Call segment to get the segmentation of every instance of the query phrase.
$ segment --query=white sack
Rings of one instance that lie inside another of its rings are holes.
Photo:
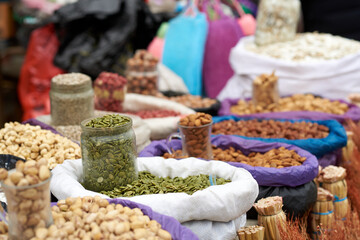
[[[180,113],[184,115],[195,113],[195,111],[181,104],[172,101],[151,96],[130,93],[126,95],[125,100],[123,106],[124,111],[129,111],[152,110],[172,110]],[[177,122],[180,120],[181,116],[175,117],[142,119],[149,127],[151,132],[150,137],[152,140],[163,139],[170,135],[172,133],[177,131]]]
[[[245,226],[246,222],[246,214],[243,214],[238,218],[232,221],[226,223],[222,222],[202,221],[191,221],[182,223],[183,226],[187,227],[202,240],[238,240],[237,236],[236,231]]]
[[[162,63],[159,63],[158,66],[159,79],[158,86],[159,91],[172,91],[185,93],[189,93],[189,91],[186,85],[183,80],[183,79]]]
[[[148,158],[138,158],[137,163],[139,171],[148,171],[157,176],[162,177],[168,176],[172,178],[177,176],[182,177],[186,177],[190,175],[205,174],[212,174],[226,179],[230,179],[233,181],[224,185],[218,185],[209,187],[201,191],[198,191],[191,195],[184,193],[152,194],[125,198],[148,206],[159,213],[171,216],[182,222],[197,220],[206,220],[224,222],[228,222],[239,217],[244,214],[250,209],[258,194],[258,185],[250,173],[244,169],[234,167],[226,163],[218,161],[206,161],[193,158],[188,158],[183,160],[165,159],[161,157],[150,157]],[[86,190],[79,182],[82,177],[82,160],[66,160],[63,164],[59,164],[52,171],[53,176],[50,185],[51,192],[60,200],[69,197],[87,196],[100,195],[100,194]]]
[[[217,97],[221,101],[227,98],[241,98],[245,92],[245,97],[251,97],[252,80],[257,76],[263,73],[270,73],[276,69],[276,75],[279,76],[279,90],[281,96],[290,95],[297,93],[312,93],[321,95],[328,98],[346,99],[347,95],[354,92],[360,92],[360,85],[357,80],[360,79],[360,52],[356,54],[350,55],[338,60],[331,60],[308,63],[293,62],[277,59],[262,55],[246,50],[244,46],[246,43],[254,41],[253,37],[249,36],[241,39],[238,43],[231,51],[229,59],[235,74],[229,81]]]

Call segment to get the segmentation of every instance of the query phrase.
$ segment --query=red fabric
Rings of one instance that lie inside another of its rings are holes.
[[[23,120],[34,118],[40,115],[49,114],[50,112],[50,98],[49,100],[50,82],[52,77],[58,74],[64,73],[64,71],[58,68],[53,65],[53,60],[59,46],[59,42],[55,34],[54,26],[51,24],[37,29],[32,32],[30,40],[26,54],[24,63],[21,70],[18,88],[18,96],[24,112]]]

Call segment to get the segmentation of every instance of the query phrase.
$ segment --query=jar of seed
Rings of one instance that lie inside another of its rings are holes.
[[[92,117],[94,113],[94,93],[92,87],[92,83],[90,77],[86,75],[79,73],[70,73],[68,74],[61,74],[56,76],[52,78],[51,83],[50,97],[51,111],[51,119],[52,125],[78,125],[85,119]]]
[[[98,192],[111,190],[119,186],[124,186],[137,179],[138,174],[136,164],[136,143],[135,134],[132,128],[132,121],[129,117],[116,114],[84,120],[81,124],[82,133],[81,134],[81,145],[83,169],[83,184],[86,189]]]

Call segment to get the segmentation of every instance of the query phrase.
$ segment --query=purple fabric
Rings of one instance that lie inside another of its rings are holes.
[[[237,104],[240,99],[226,99],[221,103],[221,107],[218,113],[220,117],[221,116],[234,115],[244,117],[266,118],[283,119],[291,119],[295,120],[298,119],[321,120],[336,120],[342,123],[347,119],[351,119],[355,121],[360,121],[360,108],[355,105],[342,100],[338,101],[348,104],[349,110],[345,114],[341,115],[332,114],[319,112],[304,111],[282,112],[260,113],[253,114],[239,115],[235,114],[230,111],[230,107]]]
[[[312,181],[318,175],[318,162],[316,157],[308,152],[298,147],[283,143],[267,143],[260,141],[243,139],[238,137],[221,135],[219,136],[212,137],[211,141],[213,145],[224,149],[232,146],[233,147],[240,150],[246,155],[252,152],[265,152],[275,148],[284,147],[290,150],[295,150],[300,156],[308,158],[301,166],[287,167],[279,169],[275,168],[255,167],[243,163],[227,162],[232,166],[244,168],[250,172],[259,185],[264,186],[286,186],[295,187]],[[140,152],[139,157],[143,157],[162,156],[167,150],[166,140],[162,140],[160,141],[154,141],[143,150]],[[170,147],[174,149],[174,150],[181,149],[181,140],[173,140]]]
[[[244,36],[239,25],[235,19],[224,16],[221,16],[221,18],[213,21],[209,21],[209,28],[205,48],[203,67],[203,81],[205,90],[208,97],[215,98],[224,87],[233,74],[234,73],[229,62],[229,57],[231,49],[236,45],[240,38]]]
[[[52,127],[38,120],[33,118],[34,119],[29,119],[21,123],[26,124],[27,124],[27,123],[34,126],[39,126],[43,129],[45,130],[49,130],[55,134],[57,134],[62,135],[58,132]]]
[[[127,200],[119,199],[109,199],[107,200],[111,203],[120,204],[124,206],[126,206],[132,209],[134,208],[138,208],[142,210],[143,214],[149,216],[150,220],[155,220],[160,223],[162,228],[167,231],[171,234],[173,240],[197,240],[199,239],[191,230],[186,227],[182,226],[175,218],[165,215],[160,214],[154,211],[149,207],[145,205]],[[52,202],[50,206],[53,206],[57,204]]]

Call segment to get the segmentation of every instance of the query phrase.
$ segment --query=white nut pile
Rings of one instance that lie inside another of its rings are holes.
[[[91,239],[98,240],[102,239],[117,240],[127,239],[168,240],[172,239],[170,233],[162,229],[160,224],[156,221],[143,214],[139,208],[130,209],[129,207],[124,207],[120,204],[111,204],[105,199],[98,197],[85,197],[83,198],[68,198],[65,200],[60,200],[57,205],[52,207],[52,211],[54,224],[47,228],[38,228],[35,232],[35,237],[31,240],[37,240],[46,239],[50,240],[55,239],[76,239],[89,240]]]
[[[37,162],[32,160],[26,162],[20,161],[17,162],[15,171],[8,173],[6,169],[0,167],[0,180],[4,183],[3,187],[7,200],[10,223],[12,226],[12,234],[15,236],[22,236],[22,239],[29,239],[33,237],[35,229],[46,226],[47,224],[51,223],[50,206],[50,191],[49,187],[50,183],[49,179],[51,175],[47,165],[47,161],[43,159]],[[1,233],[3,233],[6,229],[1,228]]]
[[[254,43],[249,43],[244,47],[248,50],[263,55],[279,59],[297,62],[314,62],[335,59],[339,59],[351,54],[354,54],[360,51],[360,42],[328,34],[323,34],[314,32],[316,33],[309,33],[297,34],[296,38],[292,41],[282,42],[275,43],[263,46],[258,46]]]
[[[4,128],[0,129],[0,153],[5,154],[10,154],[28,160],[33,160],[38,161],[43,158],[48,159],[48,167],[52,170],[57,164],[61,164],[65,159],[76,159],[81,158],[81,153],[79,145],[62,136],[55,134],[48,130],[41,129],[40,126],[32,126],[28,124],[24,125],[17,122],[9,122],[11,123],[6,123]]]

